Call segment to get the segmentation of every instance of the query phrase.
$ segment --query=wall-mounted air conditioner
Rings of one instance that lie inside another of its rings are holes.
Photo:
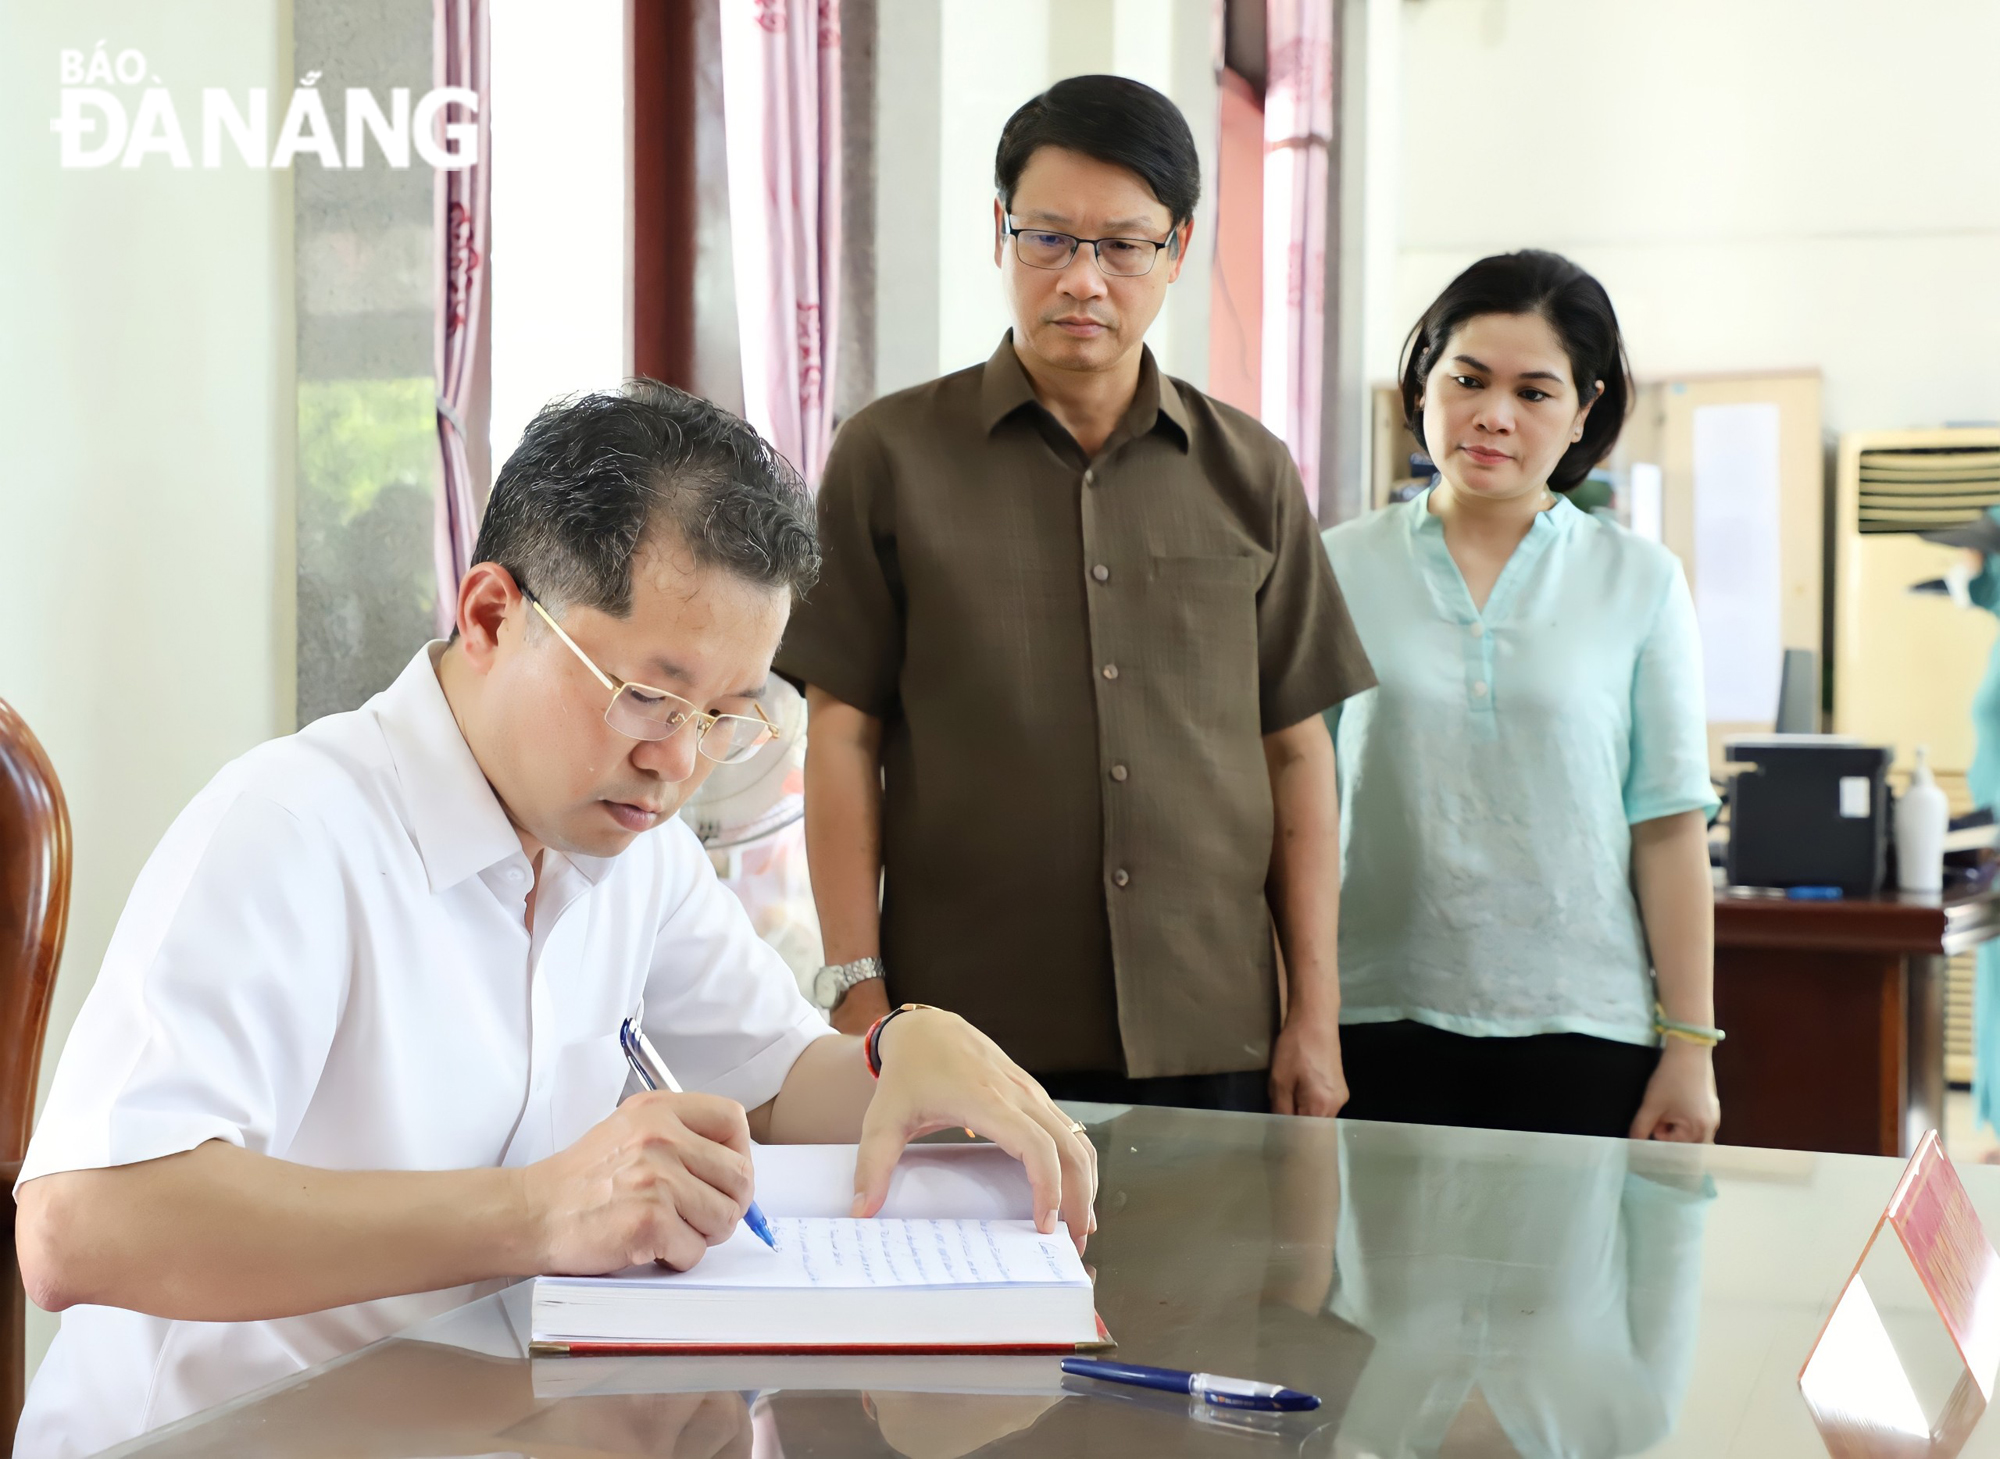
[[[1985,670],[2000,621],[1988,612],[1960,608],[1946,595],[1911,593],[1912,586],[1943,577],[1957,550],[1921,540],[1920,532],[1970,521],[2000,502],[2000,428],[1951,428],[1915,431],[1845,433],[1839,438],[1833,515],[1834,579],[1831,597],[1834,731],[1896,748],[1898,769],[1907,771],[1916,744],[1929,744],[1932,763],[1960,811],[1969,807],[1963,780],[1974,749],[1970,701]]]

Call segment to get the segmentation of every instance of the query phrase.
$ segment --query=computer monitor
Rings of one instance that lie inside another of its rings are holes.
[[[1805,649],[1785,649],[1783,653],[1779,698],[1776,714],[1775,731],[1781,734],[1814,734],[1820,730],[1820,688],[1814,651]]]

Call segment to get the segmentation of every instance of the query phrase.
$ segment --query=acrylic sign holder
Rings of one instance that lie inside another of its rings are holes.
[[[1996,1372],[2000,1370],[2000,1261],[1934,1131],[1921,1140],[1798,1377],[1800,1389],[1833,1459],[1949,1459],[1957,1453],[1993,1396]],[[1862,1276],[1862,1267],[1885,1228],[1894,1232],[1957,1351],[1964,1370],[1935,1425],[1929,1422]]]

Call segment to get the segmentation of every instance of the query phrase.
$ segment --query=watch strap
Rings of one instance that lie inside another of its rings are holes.
[[[820,980],[832,974],[832,1003],[828,1007],[836,1007],[847,992],[862,982],[886,976],[880,957],[872,955],[841,964],[823,966],[815,977],[815,992]]]

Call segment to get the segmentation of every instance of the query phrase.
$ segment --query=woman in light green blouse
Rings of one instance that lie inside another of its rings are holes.
[[[1342,808],[1341,1035],[1352,1117],[1706,1141],[1720,1121],[1712,1068],[1712,893],[1704,828],[1716,804],[1709,778],[1699,642],[1691,600],[1677,561],[1663,548],[1572,506],[1562,495],[1611,451],[1629,404],[1628,372],[1615,314],[1601,284],[1563,257],[1527,251],[1483,260],[1452,282],[1411,333],[1401,386],[1409,423],[1436,463],[1438,480],[1418,498],[1328,531],[1325,544],[1380,685],[1333,711]]]

